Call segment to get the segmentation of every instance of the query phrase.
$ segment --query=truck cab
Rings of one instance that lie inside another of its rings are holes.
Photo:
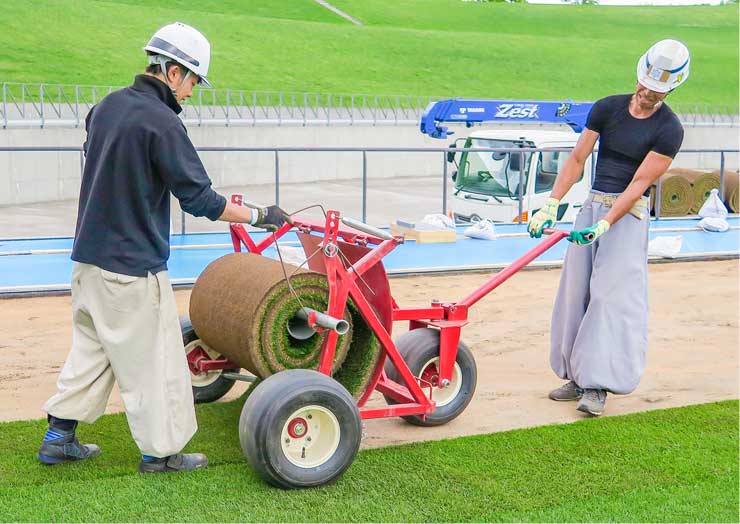
[[[550,194],[557,176],[569,155],[568,151],[513,152],[509,151],[491,152],[462,152],[448,154],[448,160],[456,164],[457,170],[452,172],[453,198],[450,207],[458,220],[469,221],[488,218],[496,222],[524,222],[543,206]],[[449,147],[468,148],[573,148],[580,134],[570,130],[513,129],[482,130],[471,133],[468,137],[459,139]],[[593,155],[589,155],[580,178],[561,201],[558,212],[558,221],[573,221],[590,189]],[[522,217],[519,216],[520,184],[522,184]]]

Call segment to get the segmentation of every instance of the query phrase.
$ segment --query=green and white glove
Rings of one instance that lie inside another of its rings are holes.
[[[578,245],[588,245],[593,243],[597,239],[608,231],[610,227],[610,225],[608,221],[602,219],[598,222],[590,227],[579,230],[575,230],[570,233],[568,237],[568,240]]]
[[[550,197],[542,208],[535,213],[530,220],[528,226],[528,231],[531,237],[536,238],[540,238],[544,229],[547,227],[552,227],[555,223],[557,219],[557,213],[560,200]]]

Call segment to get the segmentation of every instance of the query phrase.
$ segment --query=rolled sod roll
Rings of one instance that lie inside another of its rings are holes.
[[[193,288],[190,299],[190,318],[196,333],[208,346],[258,377],[263,379],[277,372],[288,369],[314,369],[318,368],[321,351],[328,332],[318,332],[303,341],[289,335],[287,324],[301,307],[309,307],[321,312],[326,311],[328,299],[328,285],[324,274],[301,270],[291,276],[294,266],[285,267],[292,287],[292,293],[279,261],[248,253],[233,253],[220,258],[209,264],[198,278]],[[345,309],[344,319],[351,325],[346,335],[339,335],[331,373],[357,398],[365,391],[380,357],[380,344],[352,302]]]
[[[697,213],[710,195],[712,189],[720,188],[720,178],[718,174],[710,173],[704,173],[696,179],[696,180],[693,184],[695,203],[693,207]]]
[[[667,173],[661,177],[661,201],[660,216],[677,216],[688,215],[694,200],[694,194],[690,183],[684,176],[673,173]],[[653,204],[657,207],[657,201]]]
[[[740,209],[739,194],[738,189],[740,177],[740,173],[737,171],[731,171],[726,169],[725,174],[724,193],[722,197],[729,210],[734,213],[738,213]],[[719,178],[720,174],[719,169],[712,172]]]

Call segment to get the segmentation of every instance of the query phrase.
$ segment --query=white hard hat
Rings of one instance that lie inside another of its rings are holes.
[[[690,54],[688,48],[680,41],[669,39],[665,39],[654,44],[640,59],[637,64],[637,81],[647,88],[655,92],[666,93],[674,89],[686,81],[689,76]]]
[[[199,84],[205,87],[211,87],[207,77],[210,60],[210,44],[203,34],[194,28],[179,22],[175,22],[159,29],[152,37],[144,48],[150,55],[150,63],[160,63],[158,57],[167,57],[178,63],[199,77]]]

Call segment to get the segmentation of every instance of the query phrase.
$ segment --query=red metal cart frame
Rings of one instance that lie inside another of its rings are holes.
[[[235,252],[241,252],[243,247],[250,253],[261,254],[289,231],[296,229],[308,254],[306,241],[321,249],[322,255],[310,268],[326,273],[329,291],[327,315],[339,319],[343,318],[348,298],[352,300],[381,345],[382,353],[369,385],[358,401],[361,417],[365,419],[428,414],[434,411],[433,389],[437,387],[445,387],[452,378],[462,327],[468,323],[468,311],[473,305],[555,244],[569,234],[563,230],[546,230],[549,236],[459,302],[432,302],[429,307],[400,307],[390,295],[381,259],[405,240],[398,236],[393,237],[383,231],[362,224],[362,231],[345,224],[337,211],[328,211],[325,222],[295,217],[274,233],[256,243],[241,224],[230,224],[230,231]],[[392,324],[396,321],[409,321],[409,329],[432,327],[440,330],[440,354],[438,374],[434,381],[413,375],[391,338]],[[203,350],[188,353],[188,364],[194,374],[210,371],[238,367],[227,359],[211,359]],[[329,330],[321,354],[318,371],[329,376],[338,338],[336,331]],[[382,407],[367,407],[365,404],[373,391],[377,391],[399,403]],[[364,248],[350,265],[339,256],[339,250],[360,245]],[[378,284],[385,278],[385,289],[380,289],[380,297],[370,291],[364,277],[373,273]],[[384,371],[385,358],[390,359],[398,372],[403,383],[390,380]],[[388,303],[388,311],[381,305]],[[364,287],[357,285],[362,280]]]

